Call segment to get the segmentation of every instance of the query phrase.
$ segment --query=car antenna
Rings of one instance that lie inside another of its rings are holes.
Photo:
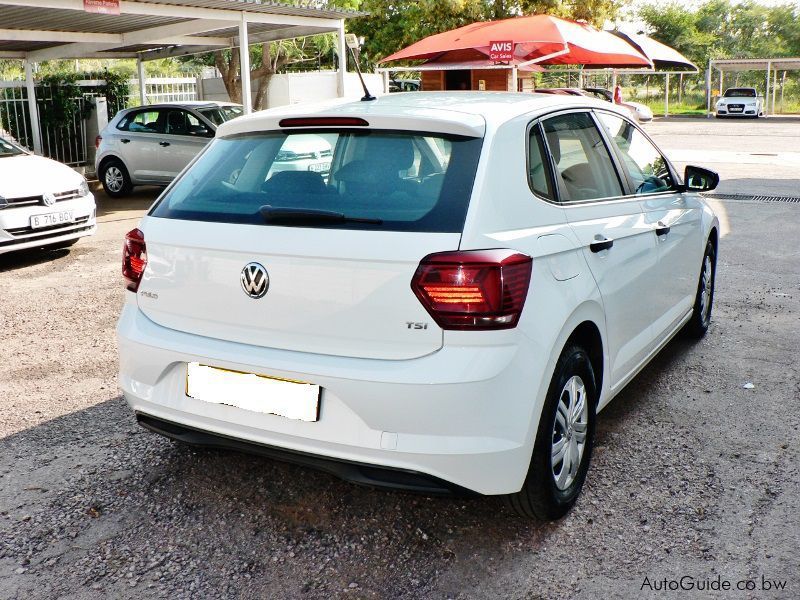
[[[355,65],[356,70],[360,80],[363,89],[365,93],[361,100],[364,101],[372,101],[376,100],[376,97],[370,94],[363,77],[355,51],[360,46],[358,37],[353,32],[345,35],[346,44],[349,49]]]

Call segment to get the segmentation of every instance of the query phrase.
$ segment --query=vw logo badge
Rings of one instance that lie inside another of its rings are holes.
[[[55,196],[51,193],[47,192],[43,194],[42,199],[45,206],[51,206],[55,204],[56,200]]]
[[[246,265],[241,272],[241,282],[244,292],[250,297],[254,299],[260,299],[267,293],[269,286],[269,276],[265,267],[258,263],[253,262]]]

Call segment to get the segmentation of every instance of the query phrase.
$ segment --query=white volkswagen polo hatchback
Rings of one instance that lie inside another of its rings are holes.
[[[96,229],[96,210],[95,201],[84,178],[72,169],[56,161],[35,155],[11,142],[0,138],[0,254],[21,249],[44,247],[66,247],[74,244],[82,237],[94,234]]]
[[[550,519],[563,515],[576,500],[589,467],[596,415],[679,330],[702,336],[709,325],[718,237],[717,219],[696,192],[716,186],[716,174],[691,166],[683,180],[641,129],[607,103],[568,96],[464,92],[395,94],[373,101],[265,111],[221,125],[213,142],[163,194],[124,243],[123,271],[128,291],[118,327],[123,393],[143,427],[185,442],[249,450],[320,468],[355,482],[432,493],[450,491],[505,495],[520,514]],[[330,173],[273,170],[273,164],[297,136],[321,135],[332,148]]]

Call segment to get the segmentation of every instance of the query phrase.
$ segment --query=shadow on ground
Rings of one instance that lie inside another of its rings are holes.
[[[694,509],[674,494],[672,483],[652,489],[642,484],[656,472],[673,471],[693,462],[686,441],[692,439],[688,432],[675,432],[666,418],[660,429],[661,439],[643,441],[642,419],[661,421],[663,408],[655,391],[664,384],[660,381],[693,346],[677,339],[601,414],[597,434],[597,451],[586,488],[576,509],[559,523],[529,523],[508,513],[498,498],[434,498],[359,487],[306,468],[228,451],[194,448],[175,443],[139,428],[123,399],[115,398],[0,440],[0,456],[15,457],[12,468],[27,485],[4,498],[17,539],[26,539],[25,545],[1,551],[7,570],[21,562],[30,573],[56,569],[64,592],[93,582],[114,595],[136,597],[132,589],[140,583],[163,590],[165,585],[218,597],[281,596],[330,597],[356,584],[362,597],[421,597],[436,587],[446,596],[462,594],[472,584],[490,579],[506,555],[522,552],[535,561],[539,553],[546,553],[551,566],[570,557],[572,536],[578,536],[587,547],[604,547],[610,537],[634,538],[643,534],[635,525],[671,518],[682,522]],[[634,489],[643,497],[632,512],[607,510],[602,507],[629,503]],[[671,536],[661,531],[653,538],[651,552],[670,543]],[[582,574],[577,571],[555,587],[567,591]],[[695,468],[694,478],[702,485],[710,474]],[[28,515],[18,515],[12,507],[27,505]],[[582,568],[594,569],[597,562],[589,559]],[[32,512],[29,496],[39,496]],[[136,572],[133,583],[127,572]],[[609,549],[602,560],[616,552]]]

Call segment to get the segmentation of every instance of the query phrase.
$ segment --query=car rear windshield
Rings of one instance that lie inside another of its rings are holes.
[[[756,92],[754,89],[740,88],[738,89],[729,89],[725,91],[725,97],[756,97]]]
[[[238,106],[222,106],[220,107],[215,107],[199,109],[200,113],[215,125],[218,126],[227,121],[242,115],[243,113],[243,108]]]
[[[342,216],[340,220],[305,218],[303,226],[315,227],[430,232],[462,232],[481,147],[481,139],[426,133],[373,130],[307,131],[299,132],[282,131],[234,136],[214,140],[188,171],[168,189],[150,212],[155,217],[228,223],[296,225],[288,219],[268,223],[264,212],[289,214],[322,212]]]

